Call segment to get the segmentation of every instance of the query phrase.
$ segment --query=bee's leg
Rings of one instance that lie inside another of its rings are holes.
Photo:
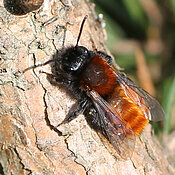
[[[39,73],[42,73],[47,75],[47,78],[51,84],[55,85],[60,84],[66,85],[67,86],[71,84],[71,80],[70,82],[69,80],[62,78],[61,74],[60,76],[53,73],[49,73],[44,71],[40,71]]]
[[[96,131],[97,131],[101,132],[104,136],[105,137],[108,139],[108,137],[102,122],[100,118],[99,114],[93,105],[90,105],[84,112],[85,117],[89,125]]]
[[[79,115],[83,113],[87,107],[89,103],[89,99],[85,93],[81,88],[77,88],[77,82],[71,81],[67,79],[65,79],[60,75],[56,75],[52,73],[43,72],[43,71],[39,73],[43,73],[47,75],[47,77],[51,84],[60,85],[64,85],[64,87],[67,87],[70,93],[73,94],[78,101],[78,102],[73,105],[70,110],[68,114],[64,120],[58,125],[57,126],[57,127],[61,125],[69,122],[74,119]]]
[[[73,105],[65,119],[57,126],[60,126],[61,125],[69,122],[76,118],[76,117],[84,112],[88,105],[88,98],[86,98]]]

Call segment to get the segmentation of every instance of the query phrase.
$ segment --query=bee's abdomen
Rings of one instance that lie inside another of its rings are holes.
[[[136,135],[140,134],[144,128],[145,126],[149,121],[150,120],[146,119],[143,111],[145,110],[140,106],[133,102],[130,98],[126,96],[124,89],[120,86],[117,86],[114,90],[112,95],[109,96],[111,97],[108,97],[107,101],[114,107],[126,124],[127,125],[133,130]]]

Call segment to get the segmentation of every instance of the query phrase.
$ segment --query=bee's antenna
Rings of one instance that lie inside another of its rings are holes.
[[[77,42],[75,46],[78,46],[79,41],[81,36],[84,24],[88,16],[89,15],[86,15],[83,20],[81,24],[80,30],[79,33],[77,40]]]
[[[49,60],[43,63],[31,66],[23,70],[19,71],[19,73],[23,74],[28,71],[28,70],[37,68],[38,67],[44,66],[52,62],[54,62],[58,60],[59,59],[52,59],[50,60]]]

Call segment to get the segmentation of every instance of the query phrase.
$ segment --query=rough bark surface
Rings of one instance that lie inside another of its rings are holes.
[[[55,53],[56,49],[60,49],[64,46],[75,45],[81,21],[87,13],[89,16],[84,28],[80,44],[92,50],[96,49],[108,52],[104,44],[105,32],[97,18],[94,9],[94,5],[85,0],[61,0],[63,1],[45,0],[40,10],[33,12],[21,17],[12,15],[4,9],[2,0],[0,0],[0,58],[1,56],[0,64],[1,68],[0,77],[0,161],[0,173],[5,175],[12,174],[18,175],[29,174],[82,175],[86,174],[91,175],[112,175],[116,174],[125,175],[138,175],[142,174],[146,175],[161,174],[165,175],[174,174],[175,170],[171,165],[157,140],[152,136],[150,126],[148,126],[140,137],[136,141],[136,145],[131,159],[125,160],[118,160],[112,156],[102,143],[96,132],[91,129],[84,118],[84,116],[80,116],[68,124],[61,126],[56,131],[52,128],[62,121],[75,100],[70,97],[62,88],[53,86],[49,82],[44,74],[39,74],[39,70],[50,71],[50,66],[46,66],[31,70],[19,77],[15,76],[15,72],[35,64],[47,61]],[[58,19],[54,22],[46,26],[41,25],[49,19],[58,14]],[[59,131],[64,135],[60,136]]]

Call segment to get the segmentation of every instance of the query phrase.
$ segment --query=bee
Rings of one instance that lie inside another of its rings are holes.
[[[113,146],[119,155],[125,154],[126,150],[130,147],[129,142],[134,146],[135,136],[139,135],[150,120],[155,121],[163,120],[165,116],[163,110],[158,101],[147,92],[134,83],[123,73],[117,69],[111,57],[103,52],[99,51],[96,52],[88,50],[86,47],[78,45],[87,16],[85,16],[81,24],[80,31],[78,36],[76,45],[68,47],[56,52],[52,59],[42,64],[35,65],[24,70],[24,72],[36,67],[43,66],[50,63],[52,68],[52,73],[40,72],[47,74],[48,78],[59,84],[63,85],[77,100],[76,105],[71,109],[66,117],[58,126],[69,122],[77,117],[78,115],[83,114],[92,128],[103,135]]]

